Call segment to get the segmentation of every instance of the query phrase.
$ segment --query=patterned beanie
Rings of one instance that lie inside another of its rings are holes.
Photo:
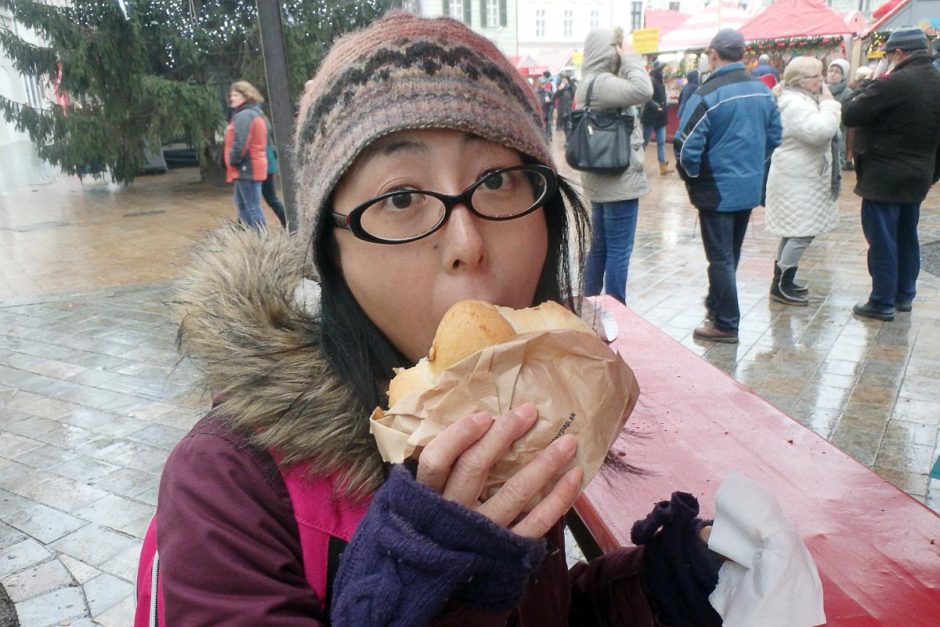
[[[315,77],[307,83],[301,103],[294,144],[299,206],[300,235],[308,240],[328,206],[334,187],[358,155],[378,138],[403,130],[446,128],[467,132],[516,150],[538,162],[552,166],[552,157],[545,138],[541,108],[534,92],[494,44],[461,23],[448,18],[427,19],[401,12],[391,12],[365,29],[339,38],[323,61]]]

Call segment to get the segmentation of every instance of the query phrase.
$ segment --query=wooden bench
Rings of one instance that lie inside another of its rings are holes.
[[[794,420],[609,297],[597,301],[616,317],[620,333],[613,345],[633,369],[641,386],[640,400],[614,448],[625,460],[648,471],[647,475],[597,475],[575,508],[601,552],[628,545],[631,522],[647,515],[655,502],[668,499],[674,490],[690,492],[699,498],[704,518],[714,514],[714,496],[726,471],[736,469],[773,491],[788,516],[794,521],[816,562],[824,589],[827,624],[860,627],[871,625],[940,626],[940,516],[891,485]]]

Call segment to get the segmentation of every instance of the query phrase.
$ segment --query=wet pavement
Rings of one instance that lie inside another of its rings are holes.
[[[154,506],[160,470],[168,451],[207,407],[207,396],[188,387],[194,373],[189,363],[178,363],[174,350],[175,328],[166,304],[172,297],[171,279],[177,275],[192,239],[234,215],[229,190],[199,184],[196,172],[185,170],[140,179],[130,189],[60,178],[55,185],[22,189],[0,198],[0,581],[15,604],[22,625],[127,625],[131,623],[137,553]],[[816,240],[806,253],[799,277],[810,282],[810,306],[796,309],[768,301],[776,239],[763,233],[763,211],[754,211],[738,278],[743,317],[739,345],[701,344],[692,339],[692,330],[702,322],[706,271],[696,216],[676,175],[659,176],[652,158],[647,165],[654,191],[643,199],[628,289],[630,305],[663,330],[919,500],[940,512],[940,484],[926,475],[940,451],[940,278],[923,271],[913,311],[887,323],[853,318],[850,307],[868,293],[865,248],[859,224],[859,198],[843,192],[840,228]],[[921,210],[922,243],[940,241],[940,190],[934,189]],[[843,189],[850,190],[855,178],[848,172]]]

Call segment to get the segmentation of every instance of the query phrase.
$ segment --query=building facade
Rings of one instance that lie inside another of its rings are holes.
[[[467,24],[475,31],[492,40],[506,56],[519,55],[517,43],[517,0],[422,0],[404,3],[404,8],[427,17],[448,16]]]

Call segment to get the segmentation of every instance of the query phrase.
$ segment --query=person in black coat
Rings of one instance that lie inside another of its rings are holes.
[[[663,75],[666,65],[659,61],[655,61],[649,74],[652,82],[653,90],[653,95],[643,108],[641,118],[644,134],[644,147],[649,143],[651,135],[655,133],[657,144],[657,155],[661,176],[675,171],[668,168],[668,162],[665,156],[665,139],[667,119],[667,110],[668,104]]]
[[[920,256],[917,229],[921,204],[933,183],[940,178],[940,73],[933,67],[924,30],[917,28],[904,28],[892,32],[885,44],[885,56],[890,64],[889,71],[878,79],[864,83],[843,106],[842,119],[845,126],[857,128],[854,148],[857,177],[856,194],[862,197],[861,218],[864,234],[869,245],[868,268],[873,281],[869,300],[854,306],[855,315],[882,320],[893,320],[897,311],[911,311],[920,265]]]
[[[680,92],[678,99],[678,116],[681,120],[681,114],[682,106],[686,99],[698,89],[699,85],[699,72],[695,70],[691,70],[686,76],[687,81]]]
[[[567,76],[563,75],[560,79],[558,87],[554,95],[554,107],[557,114],[557,128],[564,131],[566,146],[570,131],[570,116],[574,94],[574,90]]]

